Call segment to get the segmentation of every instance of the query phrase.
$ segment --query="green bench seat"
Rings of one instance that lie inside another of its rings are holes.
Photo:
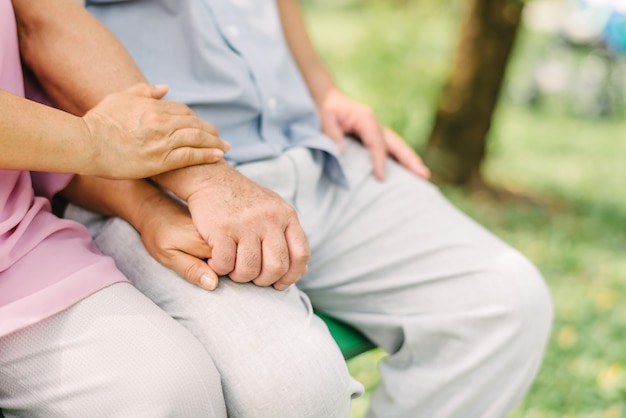
[[[328,327],[331,334],[337,343],[345,359],[347,360],[376,347],[372,342],[371,342],[360,332],[348,325],[340,321],[318,312],[316,314],[325,322]]]

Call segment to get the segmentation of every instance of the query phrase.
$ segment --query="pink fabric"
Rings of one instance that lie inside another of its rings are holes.
[[[91,239],[87,230],[77,223],[60,219],[50,213],[49,197],[66,186],[72,176],[65,175],[0,170],[0,337],[30,325],[69,307],[81,299],[98,290],[113,283],[126,280],[116,268],[112,260],[100,254]],[[24,95],[24,86],[20,64],[14,15],[10,0],[0,0],[0,88],[20,96]]]

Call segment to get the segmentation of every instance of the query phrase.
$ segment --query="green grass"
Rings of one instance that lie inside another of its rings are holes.
[[[519,40],[507,79],[507,88],[497,112],[489,139],[489,156],[483,170],[490,182],[535,197],[542,205],[500,204],[478,198],[471,198],[456,189],[444,188],[444,193],[460,208],[519,249],[535,262],[546,278],[554,299],[556,312],[554,327],[541,371],[527,396],[511,414],[509,418],[611,418],[626,417],[626,232],[626,123],[623,110],[610,119],[593,119],[574,114],[567,99],[551,96],[541,108],[530,108],[513,101],[514,92],[527,82],[530,69],[546,44],[546,37],[524,32]],[[352,96],[371,105],[383,123],[394,128],[418,149],[424,144],[430,130],[440,88],[445,80],[459,29],[461,1],[424,0],[419,2],[310,0],[304,3],[313,38],[341,87]],[[371,391],[379,380],[375,365],[385,354],[377,350],[351,360],[348,364],[352,373],[367,386],[368,394],[354,403],[352,418],[364,416]]]

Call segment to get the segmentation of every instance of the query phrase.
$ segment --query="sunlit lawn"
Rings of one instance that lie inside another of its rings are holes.
[[[501,204],[478,198],[471,198],[454,189],[443,190],[452,201],[504,239],[518,248],[537,264],[549,284],[556,307],[556,321],[543,366],[529,394],[510,417],[568,417],[601,418],[626,417],[626,217],[626,113],[622,111],[610,118],[596,119],[573,114],[564,100],[551,99],[547,106],[532,109],[504,95],[490,137],[489,159],[484,173],[491,182],[533,196],[541,205]],[[340,84],[350,95],[371,105],[384,123],[393,127],[419,149],[427,137],[440,86],[444,80],[456,39],[459,15],[457,2],[426,0],[415,2],[370,1],[364,2],[310,0],[304,3],[314,40]],[[509,77],[509,92],[522,86],[543,42],[543,37],[525,33],[520,39]],[[385,354],[379,351],[373,351],[350,361],[349,366],[354,375],[370,389],[378,382],[376,364]],[[365,416],[369,393],[354,403],[353,418]]]

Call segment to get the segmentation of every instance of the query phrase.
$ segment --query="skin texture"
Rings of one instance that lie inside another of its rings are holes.
[[[248,180],[222,160],[214,164],[197,165],[172,171],[151,177],[158,185],[171,191],[188,204],[189,214],[168,205],[153,206],[144,202],[157,190],[152,184],[145,187],[126,186],[129,192],[122,201],[114,183],[92,178],[77,178],[65,194],[81,205],[109,215],[118,215],[130,222],[141,234],[147,249],[158,261],[171,268],[193,283],[202,284],[202,277],[215,279],[207,289],[213,288],[218,275],[228,274],[234,281],[274,287],[281,290],[296,282],[306,271],[310,250],[304,233],[293,209],[274,193]],[[121,90],[144,79],[128,54],[110,32],[72,0],[39,0],[36,7],[28,0],[13,0],[19,27],[23,56],[50,96],[63,108],[80,114],[108,93]],[[341,148],[344,134],[355,134],[370,149],[375,165],[375,176],[383,180],[386,156],[391,155],[418,175],[428,177],[428,172],[417,155],[394,133],[381,127],[369,108],[348,98],[339,91],[315,51],[309,39],[299,8],[293,0],[277,0],[287,41],[321,114],[323,129]],[[189,222],[193,223],[201,238],[212,249],[208,262],[201,266],[195,262],[207,253],[195,245],[197,238],[188,230]],[[168,233],[152,234],[145,225],[168,225]],[[138,223],[137,219],[152,220]],[[128,215],[141,212],[141,216]]]
[[[207,290],[213,290],[218,284],[218,277],[207,265],[204,259],[211,257],[211,248],[198,232],[186,207],[162,193],[160,189],[152,183],[144,180],[115,180],[77,175],[64,191],[64,196],[76,203],[89,209],[111,216],[118,216],[126,220],[140,232],[143,243],[152,256],[162,264],[178,273],[190,282]],[[110,193],[109,199],[101,199],[102,192]]]
[[[76,179],[67,192],[67,196],[82,205],[106,214],[122,216],[141,233],[147,247],[158,260],[194,283],[201,283],[201,278],[225,274],[240,282],[252,281],[282,289],[297,281],[306,270],[309,254],[308,242],[292,208],[274,193],[251,182],[223,161],[176,170],[153,177],[155,181],[188,202],[193,223],[210,245],[214,254],[202,270],[180,267],[163,258],[154,248],[170,248],[170,242],[146,243],[152,236],[145,229],[145,225],[128,216],[139,208],[147,208],[143,203],[145,196],[137,192],[136,188],[128,186],[132,194],[121,195],[113,184],[94,177]],[[121,90],[135,83],[145,81],[130,57],[111,33],[85,10],[71,0],[41,0],[35,5],[27,0],[13,0],[19,30],[21,50],[24,59],[55,103],[70,111],[80,114],[108,93]],[[159,218],[158,222],[168,223],[185,234],[184,226],[169,218],[170,212],[160,208],[153,212],[146,211],[145,218]],[[221,196],[224,205],[214,205],[214,196]],[[261,263],[267,260],[269,268],[263,269]],[[239,228],[243,224],[250,225],[248,229]],[[285,247],[290,255],[285,258]],[[235,189],[246,193],[234,193]],[[277,272],[287,272],[280,276]]]
[[[159,100],[167,90],[167,86],[155,86],[140,84],[120,93],[110,95],[82,117],[76,116],[0,91],[0,105],[4,111],[0,116],[0,146],[3,151],[0,157],[0,167],[13,170],[29,170],[87,174],[120,179],[142,178],[190,165],[216,162],[222,158],[229,145],[218,138],[216,129],[211,125],[193,116],[187,107],[178,104]]]
[[[374,175],[380,180],[384,179],[385,162],[389,155],[394,158],[417,176],[428,179],[430,172],[421,159],[395,132],[381,126],[370,108],[347,97],[337,88],[330,74],[316,52],[308,35],[303,17],[295,0],[277,0],[282,26],[291,52],[305,80],[318,109],[322,123],[322,129],[343,151],[345,135],[351,134],[359,138],[370,151],[374,165]]]

